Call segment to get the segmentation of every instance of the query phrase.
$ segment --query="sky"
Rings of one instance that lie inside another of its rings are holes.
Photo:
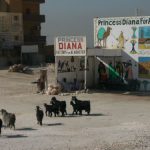
[[[46,18],[46,22],[42,24],[42,35],[46,35],[47,37],[47,45],[53,45],[54,43],[54,38],[57,36],[86,36],[87,42],[87,47],[93,47],[94,37],[93,18],[96,17],[116,17],[135,16],[137,13],[137,8],[138,10],[138,14],[144,16],[150,16],[150,0],[45,0],[45,4],[41,4],[41,14],[45,14]]]

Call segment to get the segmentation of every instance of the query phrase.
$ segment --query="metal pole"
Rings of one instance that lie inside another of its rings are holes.
[[[57,56],[55,56],[55,82],[57,85],[58,81],[57,82],[58,79],[58,67]]]
[[[84,71],[85,69],[84,74],[84,90],[88,89],[87,88],[87,56],[85,56],[85,66]]]
[[[22,63],[22,50],[21,52],[21,65]]]
[[[55,40],[54,45],[54,49],[55,63],[55,84],[59,83],[58,82],[58,61],[57,63],[58,59],[57,57],[58,57],[56,54],[56,38],[54,38],[54,42]]]

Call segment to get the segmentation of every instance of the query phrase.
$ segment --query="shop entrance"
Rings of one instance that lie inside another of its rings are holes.
[[[98,57],[98,56],[96,57],[97,63],[97,74],[98,80],[97,85],[100,89],[117,90],[122,90],[126,89],[126,85],[127,83],[124,77],[125,73],[125,69],[124,65],[121,60],[121,57]]]

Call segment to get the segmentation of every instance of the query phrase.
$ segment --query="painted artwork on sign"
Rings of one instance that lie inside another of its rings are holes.
[[[94,47],[100,48],[115,49],[120,49],[127,50],[128,53],[135,54],[137,53],[138,43],[138,29],[139,25],[143,19],[139,18],[119,17],[117,18],[94,18]]]
[[[115,49],[122,49],[132,57],[136,57],[131,55],[146,53],[147,55],[148,51],[141,51],[150,49],[150,25],[149,27],[150,21],[150,17],[148,16],[142,17],[138,16],[140,17],[124,17],[104,18],[94,18],[94,47],[98,48]]]
[[[84,57],[79,57],[69,56],[71,57],[62,58],[64,57],[59,57],[57,65],[58,65],[57,69],[59,70],[56,70],[60,73],[69,72],[84,71],[85,67],[85,62]],[[87,62],[87,71],[89,67],[88,59]]]
[[[150,49],[150,26],[146,26],[144,27],[139,27],[139,49]]]
[[[145,78],[150,79],[150,57],[139,57],[139,78]]]
[[[106,29],[102,27],[98,30],[97,36],[99,44],[100,47],[104,47],[105,48],[107,47],[106,41],[107,42],[107,38],[108,38],[112,29],[111,27],[107,27],[107,29]],[[101,43],[101,42],[103,42]],[[102,44],[102,43],[104,43]]]
[[[130,42],[132,46],[132,48],[130,52],[132,54],[136,54],[138,52],[135,50],[135,46],[137,42],[136,39],[131,39]]]

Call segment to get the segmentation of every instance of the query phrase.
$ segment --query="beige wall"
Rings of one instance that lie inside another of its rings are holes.
[[[18,13],[22,12],[22,0],[8,0],[10,1],[9,8],[10,13],[11,12],[16,12]]]
[[[7,13],[1,12],[0,15],[0,42],[2,47],[5,48],[11,48],[15,45],[19,45],[23,44],[23,31],[22,14],[20,13]]]

